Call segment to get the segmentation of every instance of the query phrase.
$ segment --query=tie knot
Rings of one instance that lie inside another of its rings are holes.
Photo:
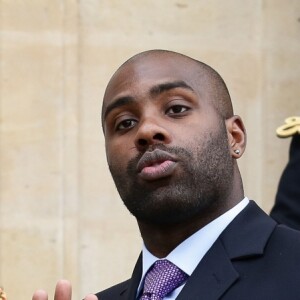
[[[142,300],[146,300],[155,299],[159,300],[162,299],[171,292],[183,283],[188,277],[188,275],[171,262],[167,260],[157,260],[153,265],[146,275],[145,280],[143,293]]]

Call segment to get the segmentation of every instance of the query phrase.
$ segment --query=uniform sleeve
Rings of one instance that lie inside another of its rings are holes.
[[[286,225],[290,227],[295,229],[300,230],[300,134],[295,134],[292,138],[289,155],[289,160],[284,170],[280,180],[275,200],[275,204],[270,214],[272,218],[278,222]]]

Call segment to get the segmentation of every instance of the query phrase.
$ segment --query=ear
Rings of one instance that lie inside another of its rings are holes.
[[[246,132],[245,127],[242,120],[239,116],[235,115],[234,116],[228,119],[226,119],[225,124],[227,129],[228,139],[229,146],[231,154],[234,159],[237,159],[241,157],[245,150],[246,144]]]

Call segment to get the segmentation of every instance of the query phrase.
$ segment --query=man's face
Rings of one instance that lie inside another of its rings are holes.
[[[216,111],[206,89],[209,85],[202,79],[196,64],[180,57],[168,56],[151,56],[140,58],[121,67],[113,77],[109,84],[104,98],[103,111],[103,123],[105,136],[107,159],[110,170],[122,200],[131,213],[140,221],[159,224],[181,222],[198,215],[204,214],[222,205],[222,201],[228,193],[233,174],[233,162],[229,152],[227,133],[225,124]]]

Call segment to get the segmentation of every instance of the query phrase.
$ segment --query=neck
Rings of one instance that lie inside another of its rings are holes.
[[[153,255],[159,258],[164,258],[171,252],[180,244],[200,229],[209,223],[214,220],[234,206],[240,201],[242,200],[242,196],[239,200],[230,206],[214,212],[209,214],[205,214],[197,215],[185,221],[179,223],[167,224],[156,224],[143,222],[138,220],[138,223],[141,234],[146,247]]]
[[[139,228],[145,245],[150,252],[155,256],[159,258],[163,258],[165,257],[182,242],[190,236],[208,223],[208,222],[200,218],[194,221],[188,220],[190,221],[183,222],[176,224],[155,224],[145,223],[141,221],[138,221]]]
[[[243,199],[244,195],[241,181],[235,185],[234,189],[237,193],[232,193],[222,205],[217,205],[213,208],[201,213],[182,222],[170,224],[156,224],[139,220],[138,223],[142,238],[148,250],[155,256],[159,258],[164,258],[181,243],[197,231],[236,205]]]

